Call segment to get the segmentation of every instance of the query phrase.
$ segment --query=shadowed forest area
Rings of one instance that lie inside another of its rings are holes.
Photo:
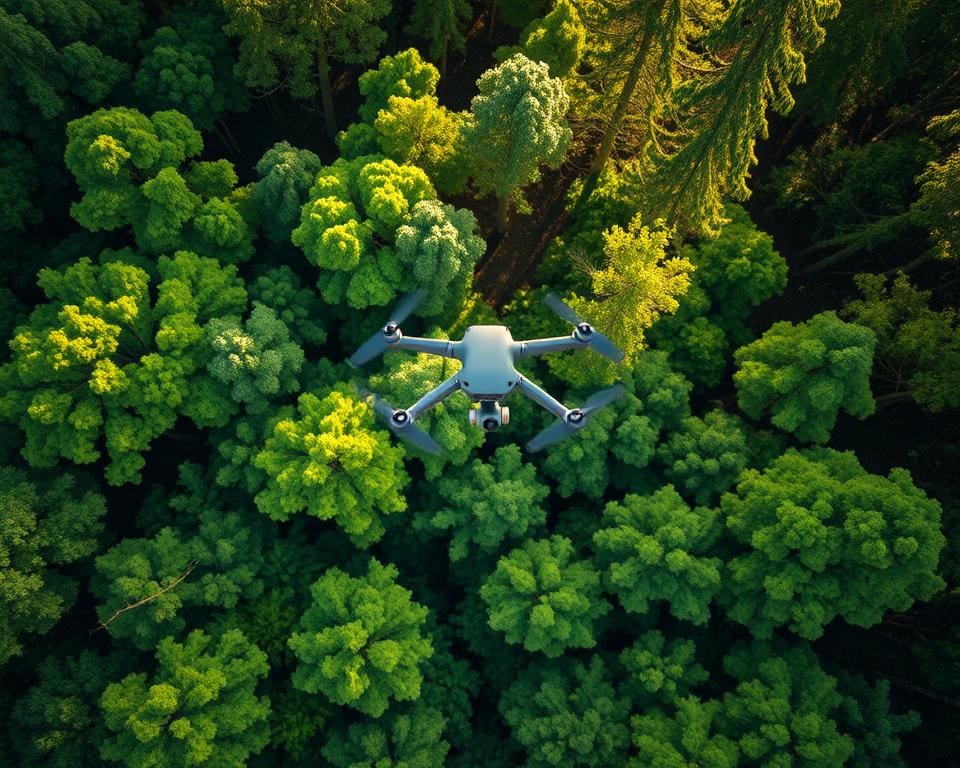
[[[930,0],[0,0],[0,766],[435,768],[891,768],[960,765],[960,3]],[[513,393],[509,423],[490,433],[468,423],[469,398],[459,391],[416,420],[444,449],[435,456],[401,439],[378,417],[368,391],[403,409],[459,370],[460,361],[392,349],[359,369],[347,360],[414,290],[427,296],[403,325],[405,335],[458,340],[469,325],[506,324],[516,340],[572,333],[543,300],[554,292],[626,353],[619,366],[588,349],[522,359],[516,368],[573,409],[616,382],[625,392],[569,437],[537,452],[523,447],[557,418]]]

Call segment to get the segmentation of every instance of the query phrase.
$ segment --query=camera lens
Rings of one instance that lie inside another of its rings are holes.
[[[483,426],[485,430],[490,431],[496,430],[498,427],[498,421],[493,418],[487,418],[483,420]]]

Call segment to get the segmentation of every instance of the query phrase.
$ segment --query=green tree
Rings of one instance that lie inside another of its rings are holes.
[[[103,527],[102,518],[106,512],[105,500],[87,480],[70,473],[62,473],[44,482],[14,467],[0,467],[0,666],[23,651],[22,640],[26,633],[46,633],[73,603],[77,593],[77,582],[57,568],[91,555],[96,549]]]
[[[300,395],[296,409],[286,408],[276,420],[261,449],[253,458],[253,464],[267,475],[266,486],[254,499],[260,510],[275,520],[285,520],[301,510],[321,519],[333,519],[359,547],[367,547],[383,535],[381,516],[404,511],[407,505],[401,491],[409,480],[402,466],[403,448],[391,446],[387,432],[374,427],[372,408],[355,397],[334,389],[323,397],[310,393]]]
[[[299,344],[323,345],[327,336],[323,323],[324,318],[322,304],[314,292],[304,286],[298,276],[287,265],[283,265],[266,270],[249,285],[249,293],[251,300],[261,303],[273,310],[286,326],[292,339]]]
[[[161,639],[156,648],[157,667],[152,677],[145,673],[130,674],[121,681],[108,685],[99,702],[108,728],[115,733],[100,745],[101,757],[130,766],[244,766],[251,754],[259,753],[269,740],[269,699],[254,695],[257,682],[269,672],[265,654],[246,639],[241,631],[233,630],[215,638],[195,629],[181,645],[171,638]]]
[[[330,568],[311,587],[313,602],[301,618],[299,630],[290,637],[289,644],[299,660],[293,675],[294,686],[310,693],[322,692],[333,702],[354,708],[373,717],[381,717],[391,701],[413,701],[419,697],[422,680],[421,666],[433,653],[431,639],[422,632],[428,609],[413,601],[410,591],[396,584],[397,570],[394,565],[383,565],[371,557],[366,576],[354,578],[338,568]]]
[[[485,73],[477,81],[478,94],[471,102],[472,123],[465,128],[464,143],[468,148],[472,183],[481,195],[493,194],[498,199],[498,223],[501,230],[505,229],[510,205],[523,202],[521,189],[539,179],[540,166],[559,167],[571,141],[572,133],[566,121],[569,100],[559,79],[550,77],[547,64],[533,62],[521,54],[516,54]]]
[[[251,197],[253,203],[260,211],[264,232],[270,240],[276,243],[288,243],[292,231],[299,221],[301,208],[306,201],[310,189],[322,165],[318,156],[309,150],[295,148],[283,140],[270,148],[257,163],[256,170],[260,180],[255,184]]]
[[[566,663],[555,662],[547,666],[532,666],[520,673],[517,679],[502,695],[499,708],[514,736],[526,749],[528,757],[526,764],[532,768],[545,768],[558,765],[593,768],[624,764],[629,738],[627,723],[629,712],[629,701],[617,693],[610,679],[610,675],[601,659],[594,655],[587,666],[576,660]]]
[[[441,106],[434,95],[426,95],[415,99],[391,95],[386,105],[380,109],[372,125],[375,135],[377,150],[398,163],[418,166],[426,172],[441,193],[449,195],[461,192],[465,184],[467,170],[464,166],[463,128],[468,122],[463,113],[452,112]]]
[[[737,744],[745,759],[744,764],[766,768],[788,765],[807,767],[838,768],[845,765],[854,752],[853,739],[838,732],[836,719],[842,698],[837,690],[836,679],[823,672],[814,652],[806,644],[793,647],[781,644],[754,643],[750,645],[738,644],[723,660],[724,671],[737,681],[735,690],[724,694],[720,722],[721,732]]]
[[[312,98],[319,90],[327,136],[331,141],[336,137],[337,129],[330,64],[335,60],[350,64],[368,63],[374,60],[387,34],[377,23],[390,12],[391,0],[357,0],[344,9],[318,0],[284,0],[264,6],[239,0],[221,0],[228,17],[227,34],[240,38],[237,71],[247,87],[267,91],[278,86],[285,86],[296,99]]]
[[[610,605],[601,597],[600,576],[589,560],[578,560],[572,542],[561,535],[543,539],[529,539],[499,560],[495,569],[479,590],[487,606],[490,627],[505,634],[506,641],[511,644],[522,644],[527,651],[541,651],[551,658],[559,656],[568,648],[591,648],[595,646],[594,622],[610,610]]]
[[[930,306],[931,292],[915,289],[905,275],[900,272],[889,286],[885,275],[860,274],[855,277],[855,282],[863,295],[862,299],[847,301],[841,312],[842,316],[873,331],[877,339],[873,379],[875,389],[879,390],[878,404],[911,398],[926,411],[937,413],[946,408],[960,406],[960,321],[956,309],[950,307],[937,311]]]
[[[692,640],[677,638],[668,642],[660,630],[652,630],[643,634],[629,647],[620,654],[619,659],[630,676],[622,689],[631,695],[635,708],[648,709],[653,705],[680,705],[683,698],[688,696],[692,689],[706,682],[709,676],[706,671],[695,659],[695,645]]]
[[[692,696],[677,700],[675,709],[670,715],[659,709],[653,709],[631,718],[632,741],[638,753],[627,764],[628,768],[736,768],[740,763],[740,752],[735,742],[725,736],[716,733],[718,716],[721,710],[721,702],[714,700],[704,702]]]
[[[722,560],[708,556],[722,532],[718,511],[705,508],[691,509],[669,484],[650,496],[626,495],[622,503],[609,502],[604,509],[602,527],[593,537],[598,563],[602,567],[606,586],[615,593],[626,610],[646,614],[652,601],[665,600],[674,616],[702,625],[710,618],[709,605],[720,589]]]
[[[657,171],[650,174],[649,205],[682,231],[715,229],[721,222],[722,196],[744,199],[750,194],[744,182],[755,159],[755,136],[767,137],[766,109],[786,114],[795,104],[789,86],[804,79],[804,54],[818,47],[824,40],[823,22],[839,12],[839,0],[824,0],[812,3],[801,0],[743,0],[734,4],[702,41],[712,60],[712,72],[680,82],[671,97],[671,118],[683,126],[683,131],[673,135],[652,158]]]
[[[415,99],[434,95],[440,72],[431,64],[423,60],[416,48],[410,48],[391,56],[385,56],[380,59],[377,67],[366,71],[358,78],[358,86],[361,94],[365,99],[359,110],[360,117],[368,124],[372,124],[381,110],[387,107],[391,96]]]
[[[181,174],[181,168],[204,149],[201,137],[187,117],[175,111],[158,111],[149,118],[134,109],[116,107],[95,112],[68,123],[65,161],[84,197],[70,207],[72,217],[90,231],[108,231],[130,227],[138,246],[151,254],[164,254],[184,248],[226,262],[242,262],[253,255],[252,231],[242,212],[245,189],[234,189],[238,179],[232,165],[226,160],[198,162]]]
[[[558,0],[550,11],[544,17],[533,20],[521,33],[519,46],[502,47],[495,50],[494,59],[501,62],[517,52],[524,54],[529,60],[547,63],[551,76],[563,78],[569,76],[579,63],[584,54],[586,37],[586,31],[581,21],[575,5],[568,0]]]
[[[206,334],[214,354],[207,367],[213,377],[224,384],[231,385],[231,398],[244,405],[249,413],[256,413],[267,411],[271,397],[293,393],[299,390],[299,373],[305,359],[302,348],[291,340],[288,328],[270,307],[254,302],[249,318],[242,323],[238,317],[213,318],[206,326]]]
[[[486,249],[485,241],[476,233],[477,220],[468,209],[458,209],[435,200],[423,200],[413,206],[405,221],[396,231],[396,253],[403,274],[409,276],[400,284],[405,288],[429,286],[430,294],[418,308],[418,313],[422,315],[450,314],[459,310],[470,290],[475,265]]]
[[[153,538],[125,538],[96,560],[96,572],[91,582],[91,590],[98,599],[97,612],[102,626],[115,637],[128,638],[141,650],[150,650],[163,636],[179,634],[186,625],[184,613],[191,609],[198,615],[208,614],[211,608],[234,610],[240,601],[254,599],[262,593],[264,584],[259,572],[264,560],[264,536],[245,514],[206,509],[198,515],[196,531],[164,526]]]
[[[730,618],[745,625],[758,637],[769,637],[774,628],[785,625],[808,640],[821,636],[824,626],[838,616],[853,624],[866,627],[879,622],[886,610],[906,611],[916,600],[926,600],[944,586],[935,569],[945,540],[940,531],[940,505],[915,486],[907,470],[895,468],[885,477],[866,473],[853,454],[826,449],[810,449],[801,453],[791,449],[763,471],[748,469],[742,475],[735,492],[723,495],[721,506],[731,535],[747,549],[729,560],[722,601]]]
[[[833,311],[817,314],[809,320],[795,325],[787,321],[775,322],[759,339],[737,350],[734,357],[738,368],[734,375],[739,405],[749,417],[756,419],[769,412],[773,424],[805,441],[820,443],[827,441],[841,409],[862,419],[874,412],[875,405],[869,384],[876,338],[871,329],[841,321]]]
[[[448,55],[451,50],[463,53],[465,49],[464,29],[472,17],[473,11],[469,0],[415,0],[410,20],[404,31],[427,40],[430,44],[429,51],[431,58],[439,63],[439,74],[442,78],[446,73]]]
[[[436,193],[429,179],[421,169],[411,165],[400,165],[379,156],[362,156],[353,160],[338,159],[330,166],[323,167],[317,175],[307,203],[303,206],[300,225],[292,232],[292,242],[303,250],[309,260],[321,269],[318,285],[323,299],[330,304],[345,303],[357,309],[388,304],[395,297],[403,277],[401,264],[392,246],[398,228],[418,201],[436,199]]]
[[[183,11],[173,13],[168,24],[157,29],[153,36],[139,44],[143,55],[132,84],[140,105],[149,110],[175,109],[186,115],[200,130],[209,131],[225,111],[242,111],[247,107],[244,89],[234,76],[234,62],[228,41],[221,30],[224,20],[220,15],[206,9],[203,13]]]
[[[429,527],[441,531],[451,530],[450,561],[460,561],[467,556],[472,544],[485,553],[494,552],[506,538],[522,538],[546,524],[546,512],[542,505],[549,493],[548,487],[537,480],[535,466],[522,462],[520,449],[514,445],[498,448],[490,461],[475,460],[467,467],[441,478],[436,485],[441,498],[438,509],[428,511],[423,517],[423,522],[416,521],[415,526]]]
[[[107,685],[120,679],[129,668],[124,654],[99,655],[88,648],[76,656],[48,656],[41,661],[37,669],[38,682],[17,699],[7,726],[8,743],[23,765],[48,765],[54,768],[71,768],[88,763],[108,734],[96,703]]]
[[[657,459],[664,467],[664,474],[667,480],[679,487],[698,504],[709,504],[732,486],[748,462],[747,434],[741,421],[719,409],[706,412],[703,418],[691,417],[683,420],[680,429],[672,433],[668,439],[657,448]]]
[[[446,758],[450,745],[443,738],[445,721],[441,713],[433,708],[415,705],[404,712],[391,713],[376,721],[365,721],[351,724],[344,734],[335,731],[322,749],[323,756],[336,768],[440,768],[446,764]]]
[[[666,353],[650,350],[638,355],[629,367],[620,374],[628,390],[627,394],[595,414],[579,434],[569,437],[550,448],[543,466],[545,473],[556,481],[556,490],[563,498],[579,492],[593,499],[601,499],[611,480],[619,487],[631,488],[645,487],[648,477],[643,471],[655,457],[657,444],[663,435],[677,428],[684,417],[690,414],[689,397],[692,386],[684,377],[672,371]],[[562,368],[559,362],[554,365],[564,373],[579,363],[571,357]]]
[[[839,690],[843,697],[838,722],[842,731],[854,737],[854,753],[847,764],[853,768],[907,768],[907,764],[900,755],[901,741],[900,736],[915,729],[920,723],[919,715],[912,710],[902,714],[895,714],[890,711],[890,681],[881,678],[872,685],[860,675],[842,674],[838,678]]]
[[[52,467],[59,456],[81,464],[98,460],[103,444],[111,461],[105,473],[113,485],[136,480],[144,464],[143,453],[154,439],[172,427],[180,414],[190,417],[198,427],[223,425],[235,407],[206,374],[202,327],[214,316],[241,313],[246,305],[246,293],[234,267],[223,267],[215,261],[183,251],[157,261],[156,303],[151,307],[151,279],[143,269],[104,253],[99,265],[85,258],[61,271],[41,269],[38,281],[50,302],[37,305],[26,324],[18,328],[12,341],[13,359],[0,370],[5,392],[0,399],[0,415],[26,432],[24,455],[33,466]]]

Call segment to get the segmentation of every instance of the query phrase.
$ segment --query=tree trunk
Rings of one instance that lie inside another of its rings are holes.
[[[321,47],[318,56],[318,74],[325,131],[327,136],[331,141],[335,140],[338,130],[335,113],[329,64],[325,48]]]
[[[506,231],[509,209],[509,201],[508,197],[503,197],[498,199],[497,233],[503,235]]]
[[[439,64],[440,78],[441,87],[445,80],[449,39],[449,38],[445,36],[443,43]]]
[[[612,152],[616,138],[639,80],[639,76],[648,55],[654,36],[652,8],[647,17],[641,42],[632,64],[601,142],[599,150],[592,163],[574,210],[574,216],[582,208],[596,187],[601,173]]]

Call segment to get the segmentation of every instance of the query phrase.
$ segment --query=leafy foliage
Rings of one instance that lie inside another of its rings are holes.
[[[310,693],[322,692],[333,702],[349,706],[378,718],[386,711],[390,700],[409,701],[419,698],[422,679],[420,665],[433,654],[432,641],[421,633],[428,609],[411,600],[411,593],[394,582],[399,572],[393,565],[384,566],[372,557],[365,577],[355,578],[337,568],[329,569],[311,588],[313,602],[301,619],[298,632],[292,633],[289,644],[299,660],[292,679],[295,686]],[[411,724],[395,723],[394,739],[403,739]],[[435,728],[435,718],[428,713],[420,726]],[[340,747],[338,753],[350,747]]]
[[[428,707],[414,706],[406,713],[390,714],[378,721],[353,724],[347,730],[345,737],[336,732],[323,749],[323,755],[330,763],[338,768],[356,768],[363,766],[382,768],[438,768],[443,765],[450,745],[442,739],[444,720],[440,712]]]
[[[611,502],[604,508],[602,528],[592,536],[599,563],[603,566],[605,585],[615,593],[626,610],[646,614],[652,601],[665,600],[676,617],[703,624],[710,618],[709,604],[720,589],[722,560],[707,555],[719,538],[721,527],[718,512],[704,508],[690,509],[670,485],[649,496],[627,495],[621,503]]]
[[[819,638],[825,625],[838,615],[860,627],[878,623],[886,610],[906,611],[917,599],[926,599],[942,587],[942,580],[934,573],[944,539],[939,530],[940,505],[915,486],[907,470],[893,469],[886,478],[867,473],[853,455],[823,448],[800,452],[790,449],[763,471],[745,470],[734,493],[725,494],[720,504],[730,532],[747,550],[729,560],[725,601],[729,617],[748,626],[757,637],[769,637],[774,627],[785,625],[807,639]]]
[[[157,670],[152,676],[142,673],[132,674],[106,687],[100,702],[107,727],[115,734],[101,744],[101,756],[131,766],[151,764],[160,766],[191,765],[243,766],[250,754],[258,753],[268,742],[269,699],[255,696],[256,681],[269,672],[265,655],[238,630],[229,631],[218,638],[208,636],[201,630],[194,630],[181,645],[168,637],[157,644]]]
[[[530,652],[541,651],[551,658],[559,656],[567,648],[589,648],[596,645],[593,623],[610,610],[610,605],[600,596],[600,577],[590,562],[576,559],[573,544],[564,537],[555,536],[545,539],[529,540],[499,560],[495,570],[481,587],[480,594],[488,607],[490,627],[504,633],[508,643],[521,644]]]
[[[822,443],[827,441],[840,409],[862,419],[874,411],[874,403],[869,384],[876,338],[870,329],[841,321],[834,312],[823,312],[804,322],[795,325],[785,321],[776,323],[759,339],[737,350],[735,356],[738,369],[734,376],[740,406],[751,418],[759,418],[769,411],[773,424],[805,441]]]
[[[320,519],[333,519],[358,546],[366,547],[381,537],[384,530],[380,516],[404,511],[406,504],[401,492],[408,479],[401,462],[403,448],[391,447],[387,432],[374,428],[372,409],[354,397],[335,390],[322,397],[309,393],[300,395],[296,409],[285,408],[252,463],[267,475],[266,487],[254,497],[258,508],[273,519],[284,520],[300,510]]]
[[[77,590],[76,580],[65,575],[56,567],[66,565],[94,553],[103,527],[102,519],[106,511],[105,499],[93,490],[85,479],[65,473],[44,482],[13,467],[1,467],[0,472],[0,607],[0,665],[23,651],[23,634],[48,631],[74,602]]]

